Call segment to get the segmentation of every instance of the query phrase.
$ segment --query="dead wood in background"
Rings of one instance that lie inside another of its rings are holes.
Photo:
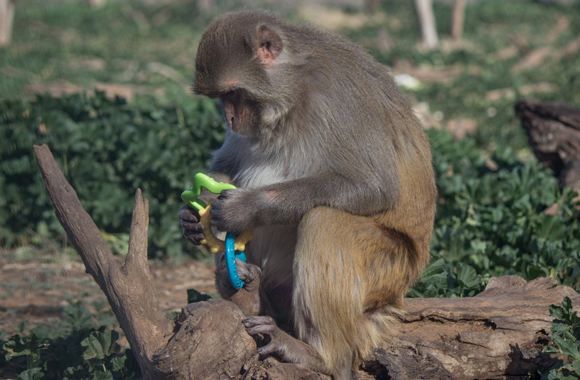
[[[521,120],[531,145],[537,158],[547,166],[551,168],[559,179],[561,187],[572,186],[580,192],[580,110],[562,103],[544,102],[528,99],[518,102],[515,108],[516,114]]]
[[[415,0],[415,6],[417,13],[419,21],[423,43],[427,48],[432,49],[438,46],[439,42],[437,33],[432,1],[433,0]]]

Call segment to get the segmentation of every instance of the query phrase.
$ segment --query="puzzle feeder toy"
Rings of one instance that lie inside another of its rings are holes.
[[[245,249],[245,245],[254,238],[251,230],[242,231],[241,233],[233,232],[227,232],[225,241],[218,239],[214,234],[210,224],[211,216],[211,200],[207,204],[199,198],[203,188],[214,194],[219,194],[224,190],[235,189],[236,187],[230,184],[219,182],[202,173],[197,173],[194,178],[193,187],[183,192],[181,196],[183,201],[188,205],[198,210],[200,217],[200,222],[204,227],[204,233],[205,237],[200,243],[207,245],[210,250],[214,254],[221,251],[225,253],[226,265],[230,281],[235,288],[239,289],[243,287],[244,283],[238,276],[235,260],[237,258],[246,263]]]

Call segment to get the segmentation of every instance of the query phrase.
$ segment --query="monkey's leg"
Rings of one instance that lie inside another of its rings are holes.
[[[396,319],[393,315],[402,305],[402,297],[408,289],[409,283],[415,279],[408,272],[414,264],[409,259],[405,239],[397,240],[370,218],[355,215],[336,209],[325,207],[318,207],[309,211],[300,222],[293,268],[294,279],[293,294],[293,320],[297,337],[314,348],[320,357],[327,372],[333,374],[336,379],[349,378],[351,370],[358,365],[359,360],[370,353],[396,326]]]
[[[247,316],[258,315],[262,308],[260,296],[260,280],[261,271],[259,267],[255,265],[245,263],[236,258],[236,266],[239,278],[244,282],[244,286],[240,289],[236,289],[231,285],[224,259],[216,271],[216,285],[218,292],[222,298],[234,302],[242,311]]]

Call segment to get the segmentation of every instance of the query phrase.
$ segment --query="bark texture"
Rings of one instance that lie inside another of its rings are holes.
[[[131,231],[129,251],[125,264],[118,266],[95,224],[84,210],[76,194],[58,167],[48,147],[44,145],[34,147],[47,190],[53,202],[57,216],[90,273],[106,295],[139,363],[144,379],[235,379],[254,380],[331,379],[327,376],[293,364],[281,363],[274,358],[259,358],[256,352],[256,342],[246,333],[241,321],[244,317],[240,309],[230,301],[214,300],[187,305],[173,322],[168,320],[161,311],[152,287],[147,255],[148,203],[137,189]],[[550,365],[554,359],[540,352],[547,343],[551,320],[548,309],[550,304],[560,303],[564,296],[570,296],[574,305],[580,304],[580,296],[569,287],[556,285],[553,280],[542,278],[528,283],[517,275],[492,279],[484,292],[473,298],[439,299],[407,299],[407,314],[403,317],[400,332],[363,363],[359,373],[361,379],[508,379],[525,378]]]
[[[540,352],[549,340],[551,319],[548,308],[551,304],[560,303],[565,296],[571,297],[574,306],[580,305],[580,295],[568,286],[557,286],[556,282],[548,278],[541,278],[528,282],[516,275],[490,279],[485,291],[474,297],[468,298],[406,299],[407,314],[403,320],[402,330],[395,339],[375,352],[375,361],[385,368],[392,379],[502,379],[524,377],[537,374],[537,369],[549,367],[555,359]]]
[[[517,116],[521,119],[522,125],[526,131],[531,145],[537,158],[547,166],[554,170],[555,174],[559,179],[561,187],[572,186],[580,192],[580,110],[562,103],[544,102],[528,99],[518,102],[515,108]]]

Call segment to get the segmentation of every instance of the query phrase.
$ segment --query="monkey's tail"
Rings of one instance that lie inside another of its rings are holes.
[[[401,317],[405,314],[404,310],[398,306],[389,304],[365,313],[363,321],[358,326],[355,345],[355,365],[358,365],[364,358],[368,358],[374,349],[383,345],[386,341],[391,339],[400,326]]]

